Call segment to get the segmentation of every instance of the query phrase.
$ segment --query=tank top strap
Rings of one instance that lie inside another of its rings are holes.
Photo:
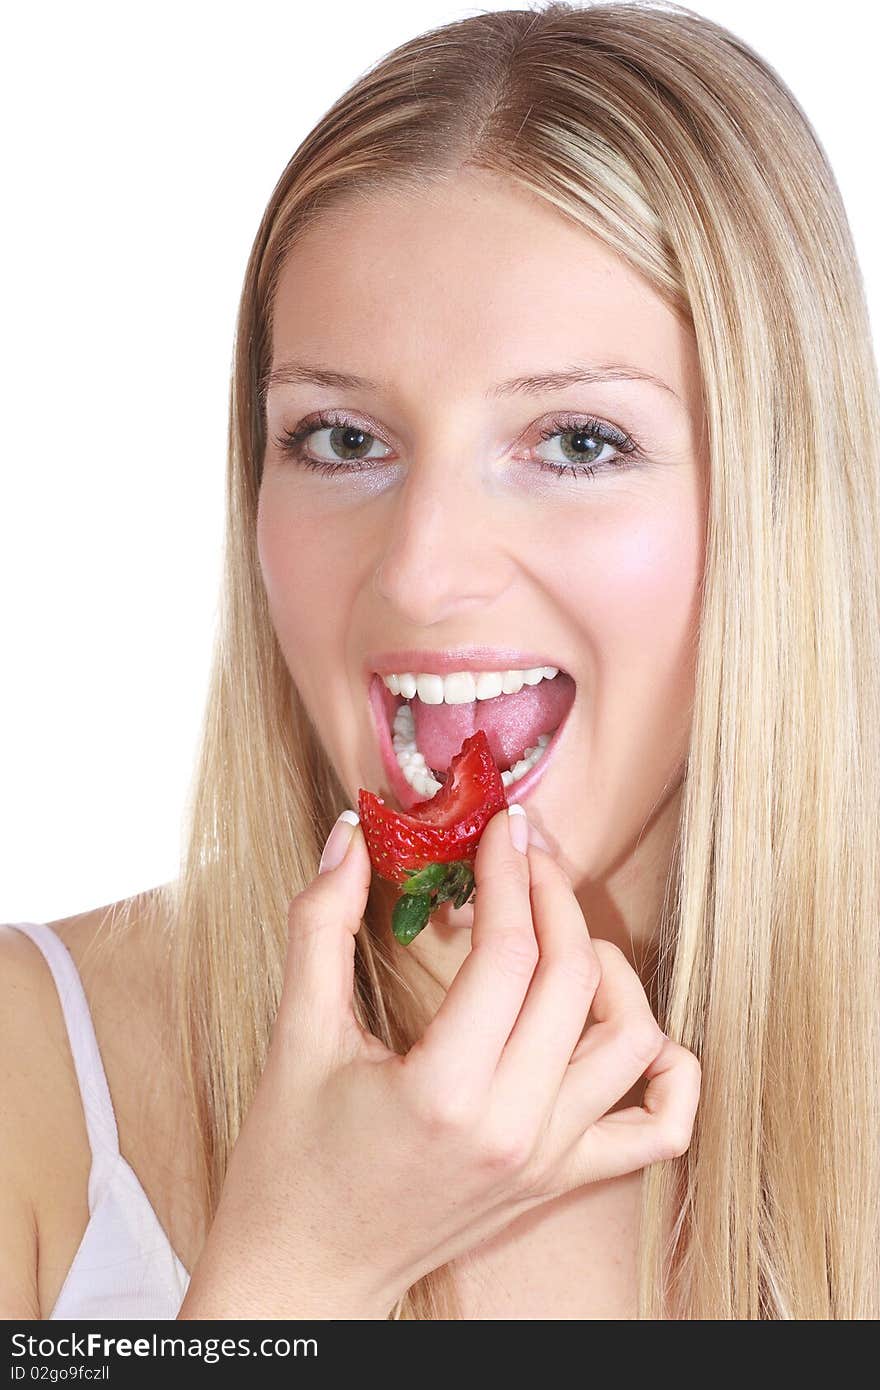
[[[92,1159],[88,1190],[89,1212],[93,1211],[105,1184],[119,1158],[119,1145],[117,1123],[89,1006],[78,970],[71,954],[61,938],[46,923],[8,923],[27,935],[42,953],[54,978],[66,1027],[83,1106]]]

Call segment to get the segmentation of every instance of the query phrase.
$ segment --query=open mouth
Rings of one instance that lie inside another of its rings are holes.
[[[372,676],[369,694],[384,763],[391,787],[403,810],[434,796],[443,784],[452,758],[458,753],[464,740],[479,729],[484,731],[505,786],[508,801],[519,801],[538,782],[551,758],[575,699],[576,683],[569,674],[552,666],[529,671],[527,682],[519,681],[517,687],[493,696],[447,703],[435,678],[427,678],[430,684],[414,689],[412,681],[397,694],[378,673]]]

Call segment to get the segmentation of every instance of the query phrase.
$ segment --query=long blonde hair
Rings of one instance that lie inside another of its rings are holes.
[[[586,7],[563,3],[474,15],[412,38],[369,69],[334,103],[295,152],[272,193],[249,257],[238,316],[230,407],[225,570],[214,660],[177,881],[163,888],[180,1062],[203,1147],[208,1221],[215,1210],[230,1154],[264,1066],[282,983],[288,901],[315,876],[321,845],[347,798],[285,667],[268,614],[255,541],[274,288],[287,250],[332,205],[453,178],[464,165],[499,171],[617,251],[692,327],[698,345],[709,434],[711,483],[693,726],[678,835],[659,927],[658,1008],[661,1026],[702,1060],[702,1095],[689,1152],[644,1170],[638,1317],[703,1319],[874,1319],[880,1316],[878,1110],[880,707],[880,399],[862,282],[844,208],[826,157],[798,103],[773,69],[738,37],[685,7],[614,2]],[[355,1006],[361,1021],[393,1048],[407,1050],[424,1022],[395,962],[398,949],[372,895],[357,942]],[[460,1317],[449,1268],[423,1276],[389,1314],[396,1319]]]

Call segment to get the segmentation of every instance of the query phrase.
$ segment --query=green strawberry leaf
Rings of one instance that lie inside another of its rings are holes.
[[[451,900],[457,903],[465,892],[465,902],[474,884],[473,872],[471,867],[466,861],[459,861],[450,866],[450,870],[438,891],[438,902]]]
[[[407,870],[408,880],[403,886],[401,892],[408,894],[418,894],[429,893],[440,886],[446,878],[448,872],[452,865],[445,863],[430,863],[418,870]]]
[[[475,891],[473,867],[469,861],[461,860],[448,863],[431,863],[418,870],[408,871],[408,877],[392,913],[392,929],[395,939],[407,946],[425,926],[432,912],[444,902],[451,900],[456,908],[463,906]]]
[[[475,891],[472,878],[469,882],[464,883],[459,893],[454,900],[454,905],[456,909],[460,908],[467,903]]]
[[[392,930],[395,937],[401,944],[408,945],[427,924],[431,909],[431,895],[406,892],[399,897],[392,914]]]

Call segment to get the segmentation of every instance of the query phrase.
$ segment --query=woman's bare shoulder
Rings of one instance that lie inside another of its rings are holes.
[[[0,928],[0,1083],[6,1120],[13,1124],[17,1137],[10,1160],[19,1162],[23,1179],[38,1172],[29,1149],[46,1153],[51,1130],[60,1130],[56,1137],[71,1144],[70,1120],[75,1135],[83,1127],[79,1121],[81,1100],[57,989],[42,953],[26,934],[5,923]],[[147,923],[154,920],[155,905],[150,894],[140,896],[47,922],[70,952],[82,980],[88,1006],[100,1041],[112,1027],[106,1014],[120,1015],[133,996],[149,1016],[156,993],[155,963]],[[145,1027],[156,1021],[141,1016]]]
[[[26,935],[5,924],[0,927],[0,1242],[9,1254],[0,1258],[0,1316],[37,1316],[34,1308],[52,1306],[88,1220],[86,1195],[91,1158],[78,1083],[55,984],[40,951]],[[163,890],[151,892],[47,922],[71,954],[80,977],[113,1101],[122,1152],[132,1164],[162,1222],[187,1249],[187,1232],[174,1207],[174,1193],[180,1182],[182,1145],[175,1125],[173,1073],[164,1060],[167,1036],[164,1024],[168,969],[163,944],[167,939]]]
[[[4,923],[0,927],[0,1317],[39,1318],[46,1278],[51,1276],[51,1242],[45,1238],[55,1211],[70,1212],[73,1225],[86,1219],[76,1205],[84,1207],[90,1157],[80,1094],[56,985],[40,950],[27,935]],[[84,978],[90,974],[85,963],[95,948],[108,917],[108,908],[99,908],[47,923],[67,946]],[[134,929],[129,941],[134,945],[137,935]]]
[[[167,942],[168,900],[164,888],[158,888],[47,923],[64,943],[73,958],[88,993],[87,979],[109,971],[133,977],[133,981],[142,980],[144,970],[149,972],[151,989],[155,983],[155,971],[161,969],[161,947]]]
[[[44,1151],[45,1109],[55,1087],[47,1078],[47,1069],[58,1070],[52,1058],[52,1044],[43,1025],[48,999],[36,949],[24,935],[7,926],[0,926],[0,1318],[39,1318],[39,1300],[37,1282],[39,1180],[34,1165]]]
[[[168,1019],[170,978],[168,956],[170,938],[168,899],[160,888],[142,894],[48,923],[70,952],[82,983],[119,1122],[120,1138],[129,1138],[133,1150],[138,1148],[132,1129],[142,1127],[135,1111],[143,1108],[155,1089],[160,1112],[170,1093],[156,1084],[170,1061]],[[149,1077],[144,1075],[143,1058],[150,1057]],[[152,1112],[149,1124],[158,1117]]]

